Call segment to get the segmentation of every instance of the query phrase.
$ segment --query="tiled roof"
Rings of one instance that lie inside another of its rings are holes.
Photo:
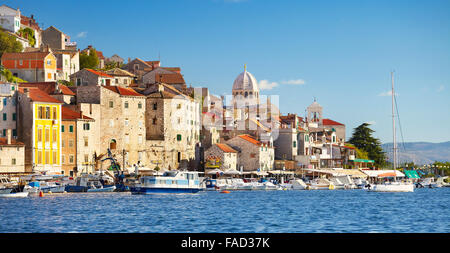
[[[118,86],[101,86],[103,87],[114,92],[124,96],[145,96],[137,92],[131,88],[125,88]]]
[[[113,78],[113,77],[105,73],[91,69],[86,68],[84,69],[90,72],[95,74],[96,75],[106,77]]]
[[[174,84],[185,84],[185,81],[182,75],[178,73],[173,73],[175,74],[156,74],[155,77],[155,81],[159,83]]]
[[[102,51],[98,51],[96,50],[97,57],[100,59],[105,59],[105,57],[103,55]]]
[[[4,52],[1,58],[3,60],[1,61],[8,60],[26,60],[30,59],[35,60],[44,60],[44,58],[50,53],[48,52],[26,52],[14,53]]]
[[[116,68],[106,71],[106,74],[113,76],[126,76],[135,77],[135,75],[125,70],[119,68]]]
[[[262,142],[259,141],[255,139],[251,136],[247,134],[243,134],[245,135],[239,135],[237,136],[253,144],[260,146],[262,145]]]
[[[68,108],[64,106],[62,106],[62,112],[61,110],[62,119],[64,120],[68,120],[83,119],[92,120],[92,118],[82,115],[82,113],[81,112],[77,112]]]
[[[218,144],[214,144],[218,147],[223,151],[227,153],[236,153],[238,152],[226,144],[216,143]]]
[[[11,144],[7,144],[7,138],[0,138],[0,146],[6,146],[10,145],[12,146],[16,146],[21,145],[19,146],[24,146],[24,143],[16,141],[16,139],[12,138],[11,139]]]
[[[64,103],[60,101],[48,95],[48,94],[41,90],[37,88],[25,87],[19,87],[19,92],[25,94],[25,89],[28,89],[29,93],[29,96],[31,100],[36,102],[53,103],[57,103],[62,104]]]
[[[323,125],[343,125],[344,127],[344,124],[334,121],[330,119],[323,119]]]
[[[174,72],[178,73],[182,72],[181,71],[180,67],[160,67],[163,69]]]
[[[19,87],[26,87],[37,88],[45,92],[50,95],[60,94],[73,96],[77,95],[66,86],[62,84],[58,84],[55,82],[37,82],[35,83],[20,83]],[[58,89],[59,87],[61,93],[57,93],[56,90],[56,85],[58,85]]]

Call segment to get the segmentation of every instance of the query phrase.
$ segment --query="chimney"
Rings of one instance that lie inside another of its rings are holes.
[[[34,15],[32,13],[30,17],[32,18],[30,19],[34,19]]]
[[[12,132],[11,129],[7,129],[7,144],[10,145],[11,145],[12,134],[10,133]]]
[[[28,88],[24,88],[24,93],[27,98],[29,98],[30,97],[29,90]]]

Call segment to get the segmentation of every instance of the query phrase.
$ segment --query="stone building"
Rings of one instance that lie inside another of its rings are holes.
[[[25,147],[24,143],[17,141],[12,135],[12,129],[7,129],[7,138],[0,138],[0,173],[21,173],[25,172],[25,163],[24,159],[25,155]]]
[[[118,68],[122,66],[124,63],[124,59],[119,56],[116,54],[114,54],[114,55],[110,57],[105,59],[105,63],[116,63]]]
[[[114,77],[103,72],[94,70],[92,69],[85,68],[81,70],[71,75],[70,74],[70,79],[73,84],[77,86],[86,86],[90,85],[99,86],[110,86],[114,85]]]
[[[264,143],[257,140],[253,137],[249,135],[239,135],[227,141],[226,143],[235,150],[239,151],[238,158],[238,168],[242,168],[243,171],[268,171],[274,169],[274,160],[275,156],[273,143],[271,142]]]
[[[42,32],[42,44],[47,45],[53,50],[76,50],[76,43],[70,41],[70,36],[67,35],[58,29],[53,26],[50,26],[50,27],[43,31]]]
[[[195,151],[199,148],[200,128],[200,115],[201,111],[199,102],[190,97],[185,95],[170,85],[164,84],[156,84],[140,92],[147,97],[145,118],[146,122],[146,142],[148,166],[152,168],[157,167],[166,169],[175,169],[192,167],[196,167],[199,161]]]
[[[126,70],[136,76],[137,83],[142,84],[143,82],[143,77],[147,72],[151,71],[156,68],[160,67],[160,61],[144,61],[138,58],[133,59],[135,60],[128,60],[128,62],[122,69]]]
[[[106,74],[111,76],[114,78],[114,82],[110,85],[115,86],[128,87],[133,85],[134,83],[135,75],[125,70],[119,68],[116,68],[106,71]]]
[[[132,89],[118,86],[89,86],[80,86],[76,88],[77,100],[77,105],[85,114],[94,119],[99,129],[92,131],[99,136],[97,157],[101,157],[107,154],[108,147],[116,157],[119,163],[127,168],[140,161],[143,165],[146,162],[144,154],[145,149],[146,131],[145,124],[146,98]]]
[[[20,21],[21,25],[21,29],[28,28],[32,29],[34,32],[35,43],[34,48],[40,48],[40,47],[42,44],[42,30],[39,26],[38,22],[35,20],[34,15],[32,15],[29,17],[22,15],[21,14],[21,19]]]
[[[219,169],[222,171],[237,170],[238,155],[238,151],[235,150],[226,144],[220,143],[216,143],[206,150],[204,156],[205,169]]]

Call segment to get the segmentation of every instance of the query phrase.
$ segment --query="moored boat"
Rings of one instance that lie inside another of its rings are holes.
[[[132,194],[141,194],[164,193],[196,193],[203,190],[201,179],[199,176],[199,172],[179,171],[167,171],[161,176],[144,176],[140,178],[139,183],[134,186],[129,187]]]
[[[30,194],[27,192],[16,192],[14,193],[0,194],[0,197],[7,198],[21,198],[26,197]]]

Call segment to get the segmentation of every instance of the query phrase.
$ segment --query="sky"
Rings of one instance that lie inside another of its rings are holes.
[[[329,1],[325,0],[303,1],[228,0],[104,1],[54,1],[2,0],[3,4],[20,9],[25,16],[33,15],[44,30],[52,25],[69,35],[81,50],[91,44],[107,57],[117,54],[126,60],[137,57],[146,60],[160,60],[163,67],[180,67],[188,85],[208,87],[211,93],[217,95],[229,95],[235,78],[243,71],[246,63],[247,70],[254,75],[262,89],[261,94],[278,96],[282,114],[296,113],[304,117],[306,108],[316,99],[323,107],[324,117],[346,124],[348,139],[356,127],[365,122],[370,123],[376,137],[384,143],[392,141],[391,86],[391,71],[394,71],[394,80],[403,139],[398,128],[398,140],[408,142],[415,141],[438,142],[450,141],[450,0],[406,0],[384,1],[351,0]]]

